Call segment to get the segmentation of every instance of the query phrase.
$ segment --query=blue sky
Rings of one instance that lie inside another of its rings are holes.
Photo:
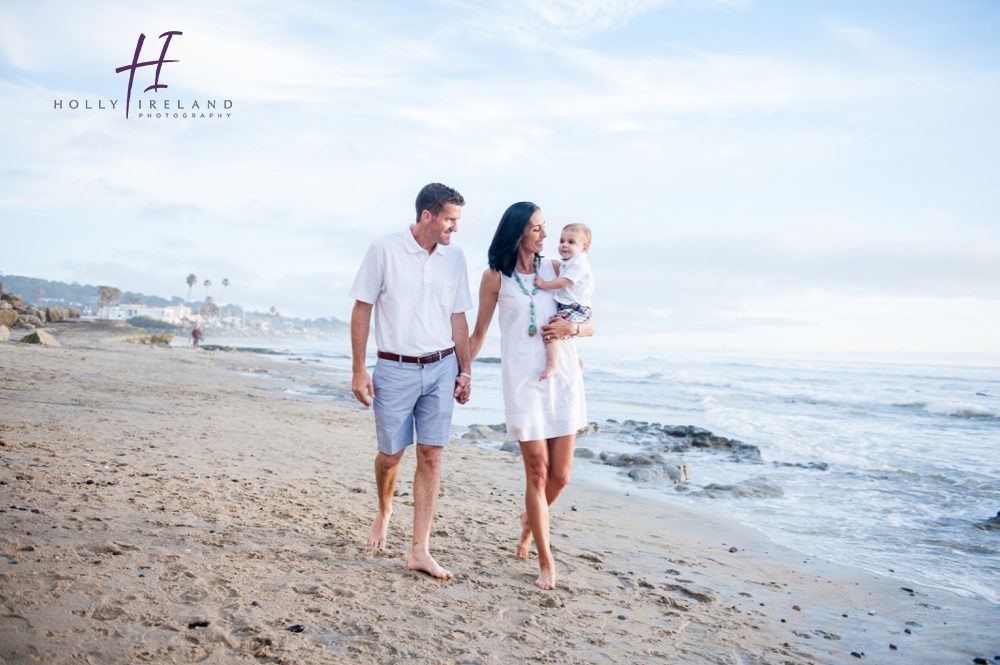
[[[468,254],[474,294],[494,227],[507,204],[528,199],[541,205],[552,233],[571,220],[591,225],[600,342],[653,348],[767,352],[1000,352],[1000,156],[1000,5],[990,2],[918,3],[594,0],[575,2],[522,0],[495,5],[469,2],[242,2],[238,3],[6,2],[0,8],[0,215],[9,247],[0,260],[0,272],[88,283],[164,295],[186,295],[185,275],[231,281],[226,300],[298,316],[349,316],[347,291],[363,250],[374,236],[406,226],[416,191],[428,181],[443,181],[461,190],[468,201],[456,240]],[[147,35],[144,58],[157,56],[164,30],[183,30],[171,43],[159,93],[141,93],[152,75],[136,73],[136,99],[233,100],[229,119],[124,119],[126,77],[113,69],[129,63],[140,31]],[[54,100],[119,100],[116,110],[54,110]]]

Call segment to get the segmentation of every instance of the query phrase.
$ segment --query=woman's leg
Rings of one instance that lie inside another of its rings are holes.
[[[525,512],[521,514],[522,530],[517,553],[519,557],[527,556],[533,534],[536,544],[541,572],[535,583],[542,589],[551,589],[555,587],[555,567],[550,548],[549,517],[548,507],[558,496],[569,481],[572,465],[575,434],[542,441],[520,442],[526,475]]]
[[[544,589],[552,589],[555,585],[555,575],[554,564],[549,545],[549,525],[548,504],[546,498],[546,488],[548,480],[548,449],[547,442],[543,440],[520,442],[526,477],[525,500],[527,523],[535,540],[541,572],[534,584]],[[519,556],[524,538],[522,533],[522,543],[519,543]],[[527,542],[530,544],[530,535]]]

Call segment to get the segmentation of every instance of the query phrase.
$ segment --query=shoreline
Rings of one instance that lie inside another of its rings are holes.
[[[269,381],[299,381],[314,368],[252,354],[123,344],[115,331],[86,332],[84,325],[50,326],[62,348],[0,343],[0,362],[14,370],[2,379],[1,469],[3,512],[0,653],[5,662],[68,662],[74,659],[239,662],[250,656],[292,662],[507,662],[536,659],[571,662],[816,663],[858,662],[852,651],[878,663],[989,660],[1000,653],[1000,640],[992,634],[1000,607],[917,585],[903,591],[895,580],[832,564],[779,547],[759,532],[704,513],[669,514],[638,492],[620,496],[574,479],[553,508],[553,541],[562,587],[551,593],[533,588],[537,564],[512,557],[523,482],[520,460],[506,453],[453,443],[446,452],[432,550],[458,578],[445,584],[404,570],[412,510],[405,495],[397,497],[389,551],[371,555],[362,543],[375,507],[370,465],[374,450],[371,414],[345,401],[283,395]],[[398,491],[411,492],[413,455],[405,456]],[[347,389],[330,379],[329,390]]]

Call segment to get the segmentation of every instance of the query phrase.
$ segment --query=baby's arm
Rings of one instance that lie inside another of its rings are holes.
[[[535,276],[535,285],[544,290],[557,290],[568,287],[573,284],[573,281],[564,277],[559,277],[550,281],[546,281],[541,278],[541,276]]]

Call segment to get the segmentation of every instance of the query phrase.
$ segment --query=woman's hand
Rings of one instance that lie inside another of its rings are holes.
[[[544,341],[548,342],[562,339],[576,334],[578,325],[555,315],[550,319],[548,323],[542,326],[541,329]]]

